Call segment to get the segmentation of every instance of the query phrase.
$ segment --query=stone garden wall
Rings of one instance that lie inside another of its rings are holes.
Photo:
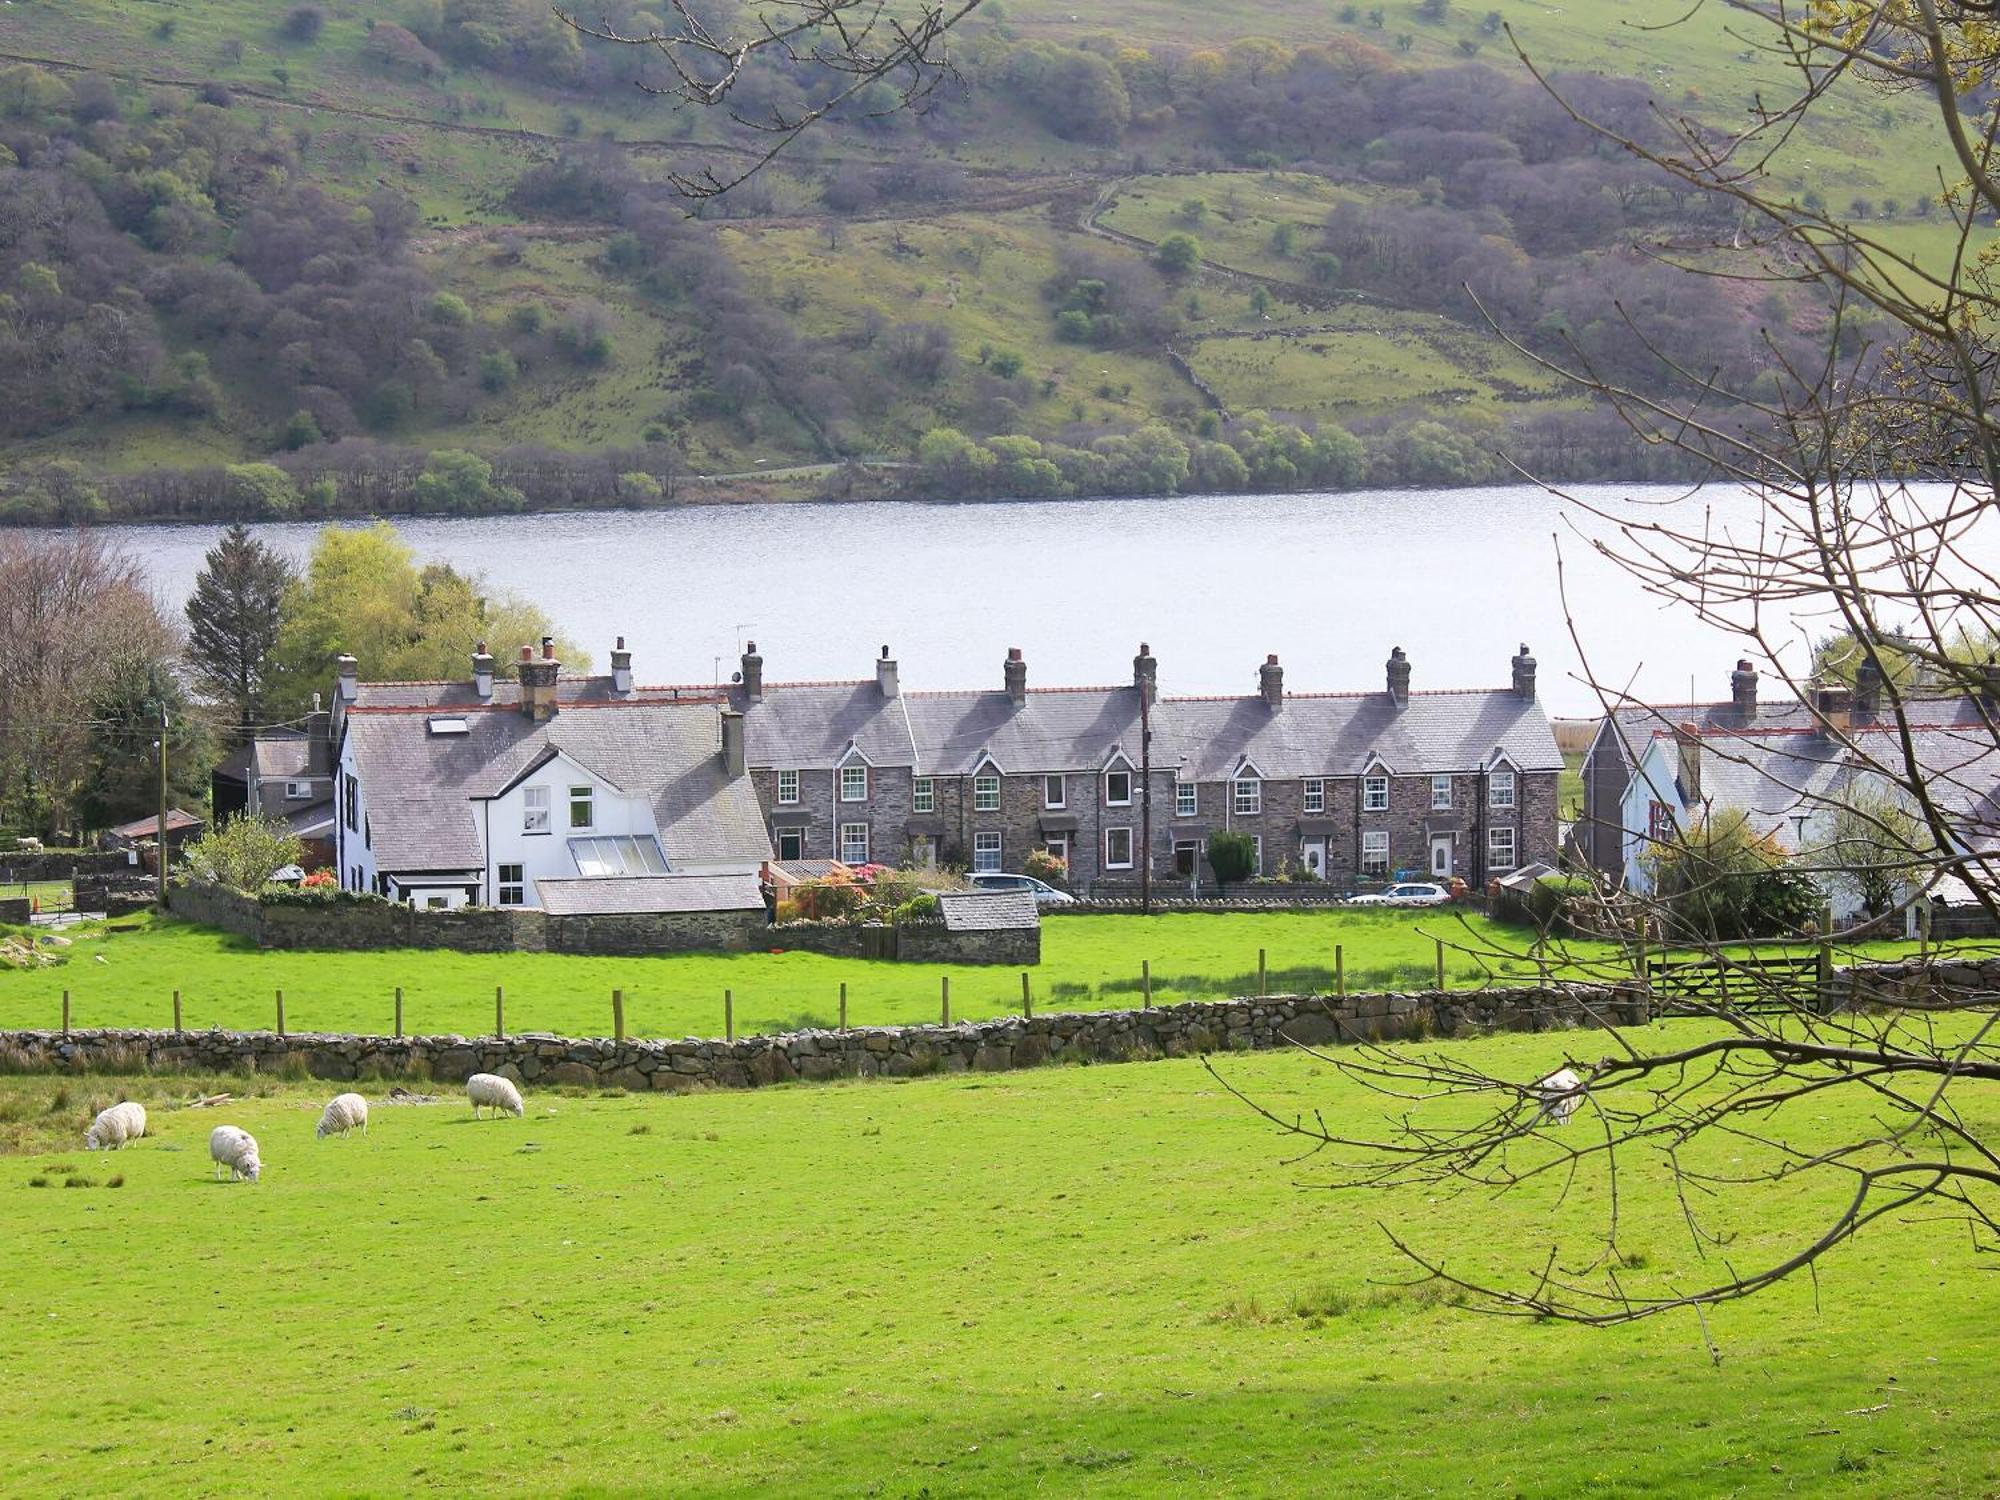
[[[136,870],[124,851],[69,851],[53,850],[38,853],[10,852],[0,855],[0,884],[71,881],[79,876],[110,877]]]

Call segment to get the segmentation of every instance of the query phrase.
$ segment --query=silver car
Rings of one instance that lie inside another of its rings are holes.
[[[1077,900],[1074,896],[1034,877],[1013,873],[988,872],[971,874],[968,879],[976,889],[987,891],[1026,892],[1031,893],[1038,906],[1070,904]]]
[[[1364,894],[1352,898],[1351,904],[1361,906],[1429,907],[1447,903],[1450,895],[1443,886],[1427,882],[1403,882],[1391,886],[1382,892]]]

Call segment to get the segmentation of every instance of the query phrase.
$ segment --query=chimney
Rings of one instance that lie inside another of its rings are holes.
[[[1759,677],[1749,658],[1740,658],[1737,663],[1730,679],[1733,704],[1738,718],[1746,722],[1754,720],[1757,714]]]
[[[1004,666],[1005,689],[1011,701],[1017,706],[1025,703],[1027,676],[1027,669],[1021,648],[1014,647],[1009,649]]]
[[[1990,657],[1979,669],[1979,697],[1989,710],[2000,705],[2000,663]]]
[[[1683,802],[1691,807],[1702,801],[1702,781],[1701,742],[1698,730],[1693,724],[1685,722],[1675,728],[1674,734],[1678,753],[1678,782]]]
[[[352,705],[358,696],[358,662],[354,656],[344,653],[337,658],[338,686],[337,696],[341,703]]]
[[[1133,661],[1133,685],[1140,694],[1144,703],[1149,707],[1157,701],[1157,662],[1151,653],[1149,644],[1142,642]]]
[[[740,659],[740,679],[747,700],[753,702],[761,701],[763,694],[763,658],[758,654],[756,642],[750,641]]]
[[[522,646],[519,673],[521,688],[521,711],[536,724],[547,722],[557,712],[557,681],[561,665],[554,654],[552,637],[542,638],[542,654],[537,658],[530,646]]]
[[[1815,708],[1821,723],[1821,732],[1826,735],[1845,734],[1851,726],[1852,693],[1844,684],[1831,682],[1822,684],[1815,690]]]
[[[495,660],[489,653],[487,643],[481,640],[472,657],[472,675],[475,694],[482,703],[490,702],[493,695]]]
[[[626,647],[623,635],[616,637],[615,645],[610,655],[612,692],[621,698],[630,696],[633,690],[633,676],[630,651]]]
[[[1519,653],[1511,659],[1512,689],[1515,695],[1523,700],[1532,701],[1537,697],[1536,679],[1537,675],[1537,663],[1525,642],[1520,644]]]
[[[1403,648],[1398,646],[1393,648],[1386,667],[1387,689],[1392,700],[1399,705],[1407,704],[1410,690],[1411,666]]]
[[[878,687],[883,698],[892,699],[898,697],[900,692],[897,662],[889,655],[890,647],[884,644],[876,663],[876,675]]]
[[[1282,706],[1283,696],[1283,669],[1276,654],[1269,654],[1258,671],[1260,693],[1267,708],[1274,712]]]
[[[746,759],[745,724],[743,714],[725,708],[721,713],[721,753],[724,773],[733,780],[745,775]]]
[[[1855,713],[1872,717],[1877,713],[1884,679],[1878,657],[1864,646],[1864,655],[1857,668],[1852,703]]]

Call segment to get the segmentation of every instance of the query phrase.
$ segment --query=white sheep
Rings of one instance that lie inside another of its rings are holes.
[[[466,1088],[476,1119],[482,1106],[489,1107],[498,1112],[504,1110],[518,1118],[524,1116],[524,1103],[518,1088],[504,1076],[478,1072],[467,1079]]]
[[[1551,1120],[1558,1125],[1566,1124],[1582,1101],[1585,1091],[1584,1081],[1577,1072],[1565,1065],[1532,1085],[1531,1091],[1540,1101],[1536,1124]]]
[[[358,1127],[366,1134],[368,1123],[368,1108],[366,1100],[360,1094],[350,1092],[337,1095],[326,1107],[317,1125],[316,1136],[323,1139],[330,1134],[347,1135],[350,1130]]]
[[[219,1179],[223,1166],[230,1168],[232,1181],[240,1178],[256,1183],[261,1175],[261,1164],[257,1142],[248,1132],[232,1125],[221,1125],[212,1130],[210,1141],[211,1156],[216,1165],[216,1174]]]
[[[98,1114],[86,1132],[84,1142],[86,1150],[115,1149],[146,1134],[147,1117],[144,1108],[135,1101],[125,1101],[107,1108]]]

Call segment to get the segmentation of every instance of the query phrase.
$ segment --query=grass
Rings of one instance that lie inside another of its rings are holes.
[[[25,896],[35,902],[40,911],[70,910],[73,906],[73,887],[69,881],[0,883],[0,899],[18,899]]]
[[[1987,1416],[2000,1396],[2000,1291],[1950,1225],[1886,1219],[1804,1281],[1708,1315],[1719,1365],[1691,1316],[1607,1333],[1476,1316],[1409,1280],[1375,1224],[1384,1218],[1461,1267],[1536,1266],[1559,1239],[1550,1190],[1479,1202],[1302,1191],[1319,1179],[1192,1061],[687,1097],[530,1094],[527,1119],[473,1124],[460,1097],[426,1108],[376,1103],[367,1137],[315,1142],[312,1127],[330,1087],[278,1088],[220,1109],[174,1109],[173,1100],[238,1080],[144,1080],[153,1134],[110,1161],[77,1149],[87,1105],[72,1079],[0,1079],[0,1106],[53,1122],[27,1155],[0,1156],[0,1205],[14,1249],[0,1264],[0,1424],[11,1487],[24,1494],[484,1493],[527,1483],[537,1493],[602,1496],[655,1492],[670,1469],[676,1495],[1889,1495],[1985,1494],[2000,1482]],[[1627,1284],[1646,1291],[1705,1275],[1648,1166],[1621,1182]],[[1259,1054],[1217,1064],[1266,1102],[1359,1124],[1384,1106],[1302,1055]],[[1738,1224],[1731,1260],[1760,1264],[1838,1196],[1801,1183]],[[257,1187],[213,1183],[204,1140],[224,1120],[259,1136],[266,1174]],[[1501,1038],[1466,1050],[1482,1065],[1528,1077],[1562,1052],[1562,1037]],[[1795,1122],[1799,1141],[1862,1122],[1822,1103]],[[1999,1124],[1993,1091],[1964,1089],[1959,1102],[1988,1134]],[[1565,1213],[1591,1223],[1604,1198],[1582,1188]],[[100,1186],[60,1192],[29,1185],[80,1176]]]
[[[392,1027],[394,988],[403,987],[406,1032],[490,1032],[496,986],[504,988],[508,1030],[603,1036],[611,1029],[610,991],[624,989],[628,1031],[637,1036],[721,1035],[724,989],[731,991],[738,1034],[836,1025],[840,984],[848,984],[851,1025],[908,1024],[939,1019],[942,979],[950,977],[953,1018],[976,1019],[1019,1011],[1020,970],[859,961],[790,951],[607,959],[535,954],[479,955],[429,951],[260,952],[217,930],[143,917],[79,928],[66,965],[0,976],[0,1029],[56,1026],[63,992],[71,993],[73,1026],[168,1026],[172,992],[180,989],[187,1028],[266,1029],[275,1025],[275,990],[284,990],[289,1030],[385,1033]],[[1142,1002],[1141,962],[1150,962],[1154,1003],[1255,994],[1261,949],[1270,993],[1332,990],[1337,944],[1349,990],[1423,989],[1433,984],[1437,938],[1447,941],[1447,983],[1457,988],[1531,980],[1537,967],[1526,959],[1486,960],[1479,951],[1523,945],[1520,931],[1456,912],[1332,912],[1055,917],[1044,925],[1043,963],[1030,976],[1035,1005],[1044,1011],[1136,1007]],[[1577,956],[1610,955],[1603,945],[1578,944]],[[1905,945],[1879,943],[1868,952],[1891,957]]]

